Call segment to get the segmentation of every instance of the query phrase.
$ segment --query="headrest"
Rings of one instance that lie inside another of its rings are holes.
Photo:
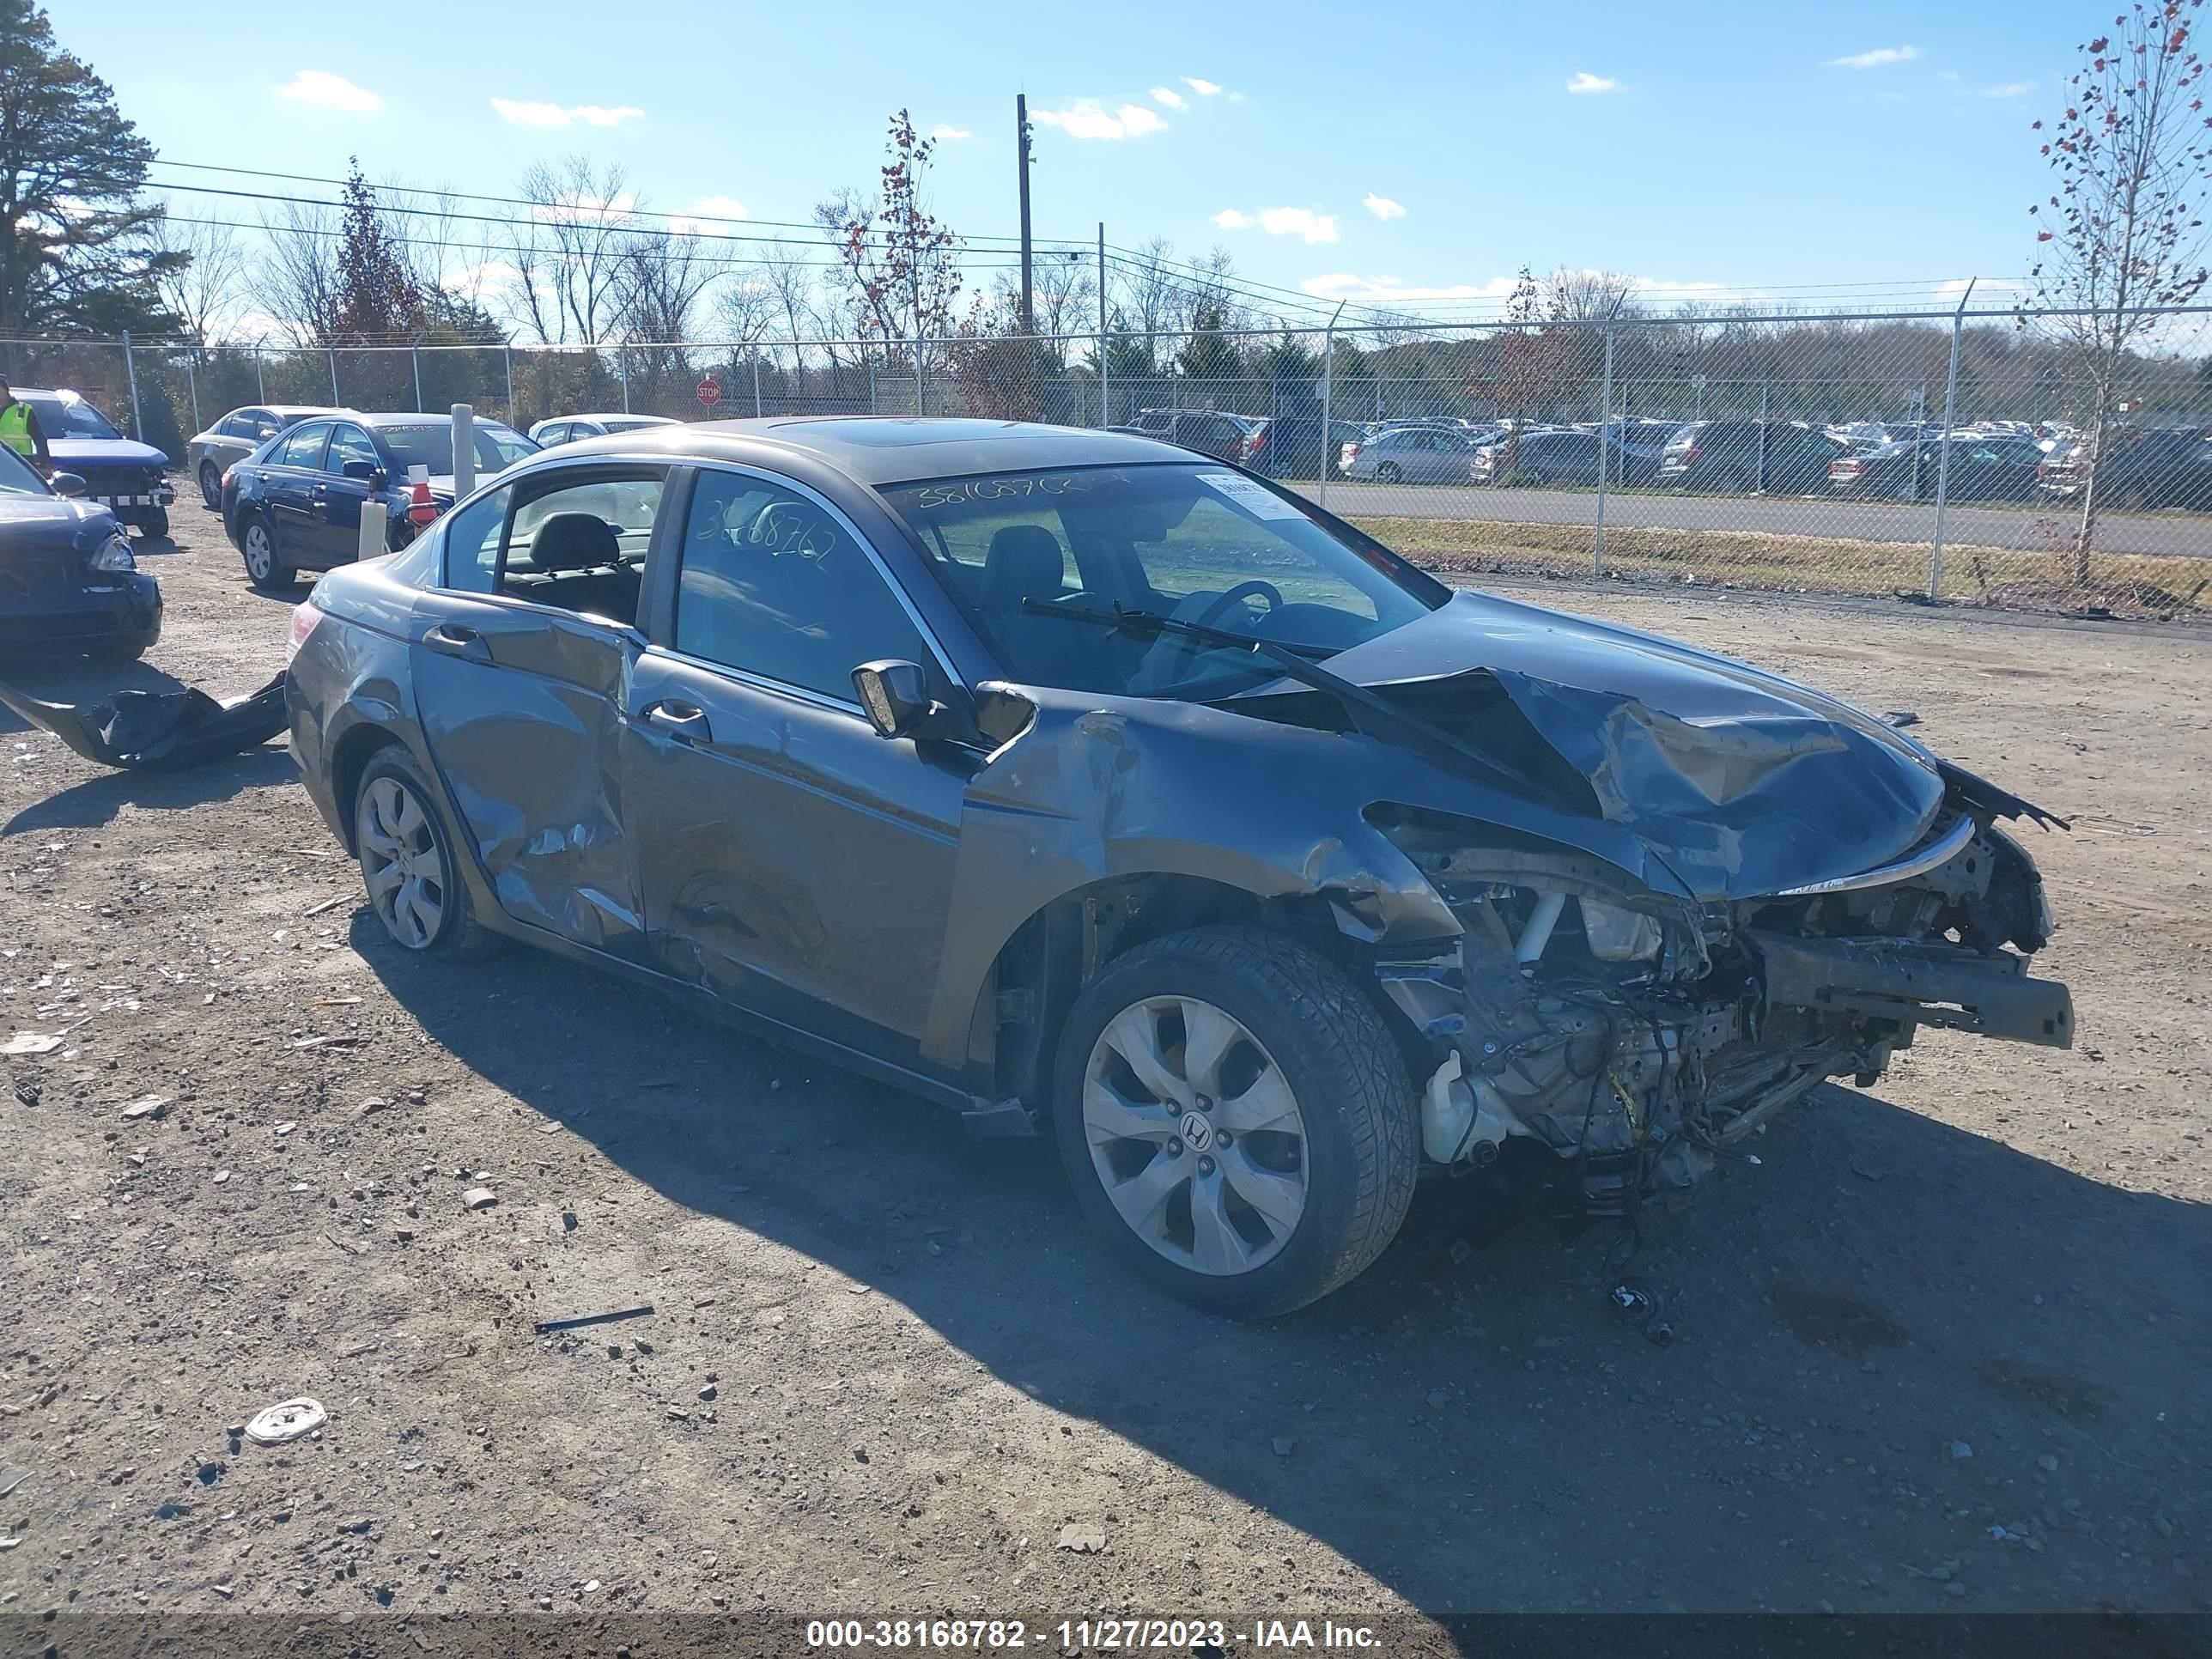
[[[1042,526],[1018,524],[1003,526],[994,533],[987,552],[981,599],[986,606],[1012,609],[1026,599],[1054,597],[1062,591],[1065,556],[1056,538]]]
[[[537,526],[530,543],[530,557],[533,565],[541,571],[574,571],[618,562],[621,550],[616,531],[598,515],[580,512],[564,512],[550,515]]]

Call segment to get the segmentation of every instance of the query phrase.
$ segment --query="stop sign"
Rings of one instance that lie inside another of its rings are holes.
[[[696,387],[696,395],[699,402],[704,406],[712,406],[720,401],[722,395],[721,384],[710,374],[702,378]]]

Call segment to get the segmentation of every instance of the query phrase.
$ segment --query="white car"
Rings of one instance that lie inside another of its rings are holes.
[[[571,441],[616,433],[679,423],[669,417],[621,412],[574,414],[541,420],[529,429],[528,436],[541,447],[548,448]]]

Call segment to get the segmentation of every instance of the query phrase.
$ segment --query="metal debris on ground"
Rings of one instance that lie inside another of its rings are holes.
[[[1106,1547],[1106,1536],[1102,1528],[1071,1522],[1061,1527],[1054,1547],[1079,1553],[1102,1553]]]
[[[20,1030],[0,1046],[0,1054],[10,1056],[30,1056],[48,1054],[61,1047],[64,1040],[63,1036]]]
[[[134,1121],[159,1117],[164,1115],[170,1102],[169,1097],[148,1096],[123,1109],[121,1117],[125,1121]]]
[[[490,1207],[497,1203],[497,1195],[489,1188],[478,1187],[471,1188],[462,1195],[462,1200],[466,1207],[471,1211],[479,1211]]]
[[[0,702],[29,722],[53,733],[75,752],[98,763],[125,769],[162,769],[191,766],[258,747],[276,737],[285,727],[284,674],[280,672],[252,695],[221,702],[191,687],[172,691],[118,690],[101,701],[76,704],[50,703],[0,684]]]
[[[244,1425],[243,1437],[262,1445],[283,1444],[320,1429],[328,1420],[325,1407],[310,1397],[297,1397],[277,1403],[258,1413]]]
[[[1638,1278],[1625,1278],[1614,1282],[1607,1294],[1616,1316],[1625,1323],[1641,1331],[1656,1346],[1667,1346],[1673,1340],[1672,1325],[1665,1319],[1665,1300],[1659,1290]]]
[[[533,1326],[533,1334],[542,1334],[651,1316],[656,1311],[652,1304],[641,1305],[609,1312],[538,1322]]]

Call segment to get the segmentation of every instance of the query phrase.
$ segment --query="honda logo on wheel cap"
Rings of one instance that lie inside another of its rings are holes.
[[[1185,1115],[1180,1126],[1180,1133],[1186,1143],[1193,1151],[1202,1152],[1208,1151],[1212,1144],[1213,1133],[1210,1122],[1203,1115],[1194,1110]]]

